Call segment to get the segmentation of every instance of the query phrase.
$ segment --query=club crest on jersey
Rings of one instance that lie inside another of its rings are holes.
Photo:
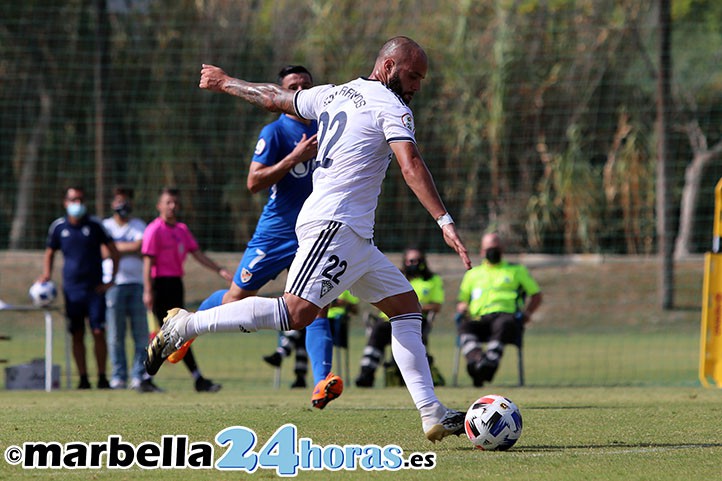
[[[411,114],[407,113],[402,116],[401,120],[403,125],[412,132],[415,132],[415,130],[413,118]]]
[[[256,155],[261,155],[265,149],[266,145],[266,143],[265,139],[261,138],[260,137],[256,145],[254,153]]]
[[[251,280],[253,274],[245,268],[243,268],[241,272],[241,282],[246,283]]]
[[[321,293],[320,297],[324,297],[327,293],[333,289],[334,285],[333,283],[327,280],[322,280],[321,283]]]

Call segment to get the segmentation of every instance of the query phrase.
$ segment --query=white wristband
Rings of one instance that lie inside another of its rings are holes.
[[[438,224],[440,228],[442,228],[446,225],[454,223],[454,221],[448,212],[436,218],[437,224]]]

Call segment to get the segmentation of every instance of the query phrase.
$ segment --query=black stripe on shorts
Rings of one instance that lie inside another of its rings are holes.
[[[317,267],[335,235],[341,227],[341,223],[336,221],[330,221],[327,227],[322,230],[305,260],[300,270],[289,291],[290,293],[300,297],[306,287],[311,275]]]

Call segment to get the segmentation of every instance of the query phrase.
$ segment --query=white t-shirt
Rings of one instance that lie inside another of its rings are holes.
[[[374,218],[382,183],[392,156],[390,142],[415,142],[413,114],[403,100],[379,81],[359,78],[342,85],[324,85],[296,92],[294,99],[295,110],[301,118],[318,120],[318,151],[313,178],[313,191],[304,204],[297,221],[297,227],[312,221],[323,220],[335,220],[346,224],[362,237],[368,239],[373,237]]]
[[[147,224],[138,218],[131,218],[127,224],[120,226],[113,217],[103,219],[103,225],[115,242],[131,242],[141,240]],[[138,254],[131,254],[121,255],[117,273],[115,280],[115,285],[128,284],[143,284],[143,262],[142,257],[139,252]],[[112,276],[112,259],[105,259],[103,262],[103,282],[109,282]]]

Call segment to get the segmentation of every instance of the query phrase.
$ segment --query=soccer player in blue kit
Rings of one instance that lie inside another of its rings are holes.
[[[298,248],[295,226],[300,209],[312,190],[313,160],[317,151],[317,121],[302,119],[294,114],[282,113],[277,120],[263,127],[257,142],[247,178],[247,187],[253,194],[268,188],[269,196],[252,237],[238,266],[229,290],[223,297],[223,304],[258,294],[258,290],[290,266]],[[306,347],[311,359],[315,385],[312,406],[322,409],[333,398],[338,396],[342,383],[338,377],[330,373],[333,346],[329,322],[324,308],[313,323],[306,327]],[[311,88],[313,84],[312,74],[302,65],[288,65],[279,72],[277,81],[281,87],[293,91]],[[171,359],[176,362],[183,352]]]

